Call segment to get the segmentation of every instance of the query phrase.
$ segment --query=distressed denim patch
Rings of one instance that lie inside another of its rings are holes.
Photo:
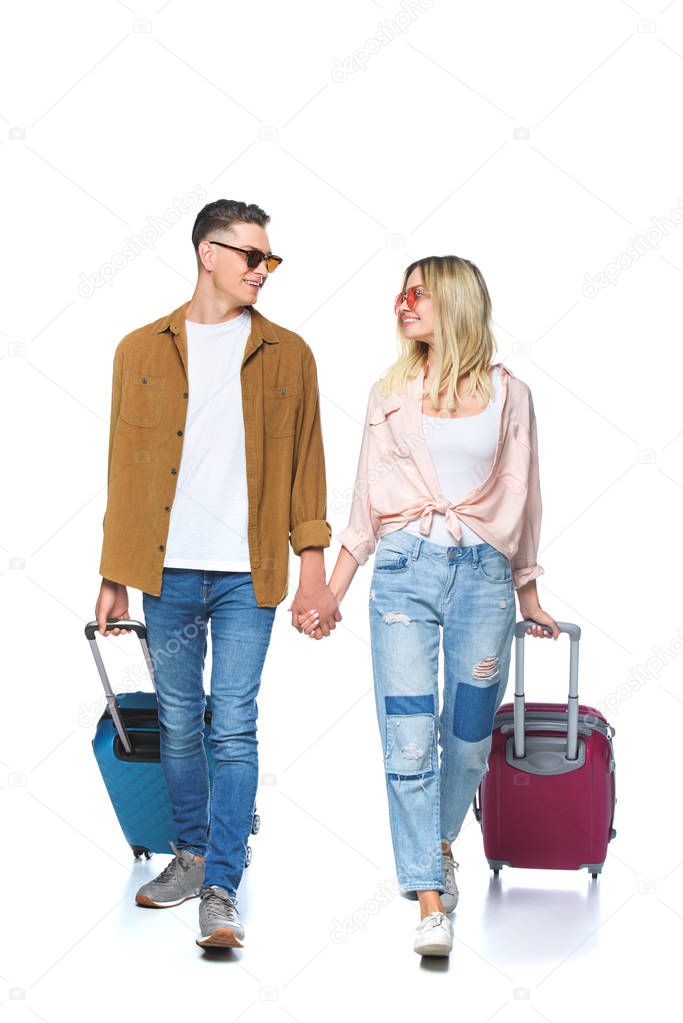
[[[460,682],[457,687],[454,710],[453,727],[453,732],[457,737],[469,742],[477,742],[487,737],[492,731],[499,680],[497,676],[495,681],[488,685],[478,686]]]

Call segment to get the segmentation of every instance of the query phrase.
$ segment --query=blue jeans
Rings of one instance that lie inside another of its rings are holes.
[[[143,608],[158,697],[161,761],[169,793],[177,837],[176,846],[206,857],[204,885],[221,885],[235,898],[245,864],[248,837],[251,831],[258,780],[257,740],[256,736],[257,698],[276,608],[257,606],[250,572],[214,571],[167,567],[163,569],[161,593],[158,597],[143,591]],[[212,648],[210,745],[215,759],[215,772],[210,793],[208,764],[203,740],[206,699],[202,680],[210,619]]]
[[[507,686],[516,615],[515,595],[510,560],[487,542],[464,547],[436,545],[401,528],[381,538],[376,549],[369,604],[370,627],[376,707],[383,751],[391,831],[399,888],[404,897],[415,899],[417,890],[445,890],[441,840],[451,842],[458,834],[488,764],[494,716]],[[439,714],[438,674],[440,626],[443,630],[444,668],[443,706]]]

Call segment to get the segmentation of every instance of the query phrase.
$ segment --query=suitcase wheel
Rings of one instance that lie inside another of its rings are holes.
[[[147,848],[142,846],[132,845],[131,847],[134,854],[135,860],[144,855],[145,859],[150,859],[152,855],[151,851]]]
[[[259,815],[254,811],[251,832],[253,834],[257,834],[260,828],[261,820]]]
[[[249,866],[252,858],[252,849],[248,844],[246,851],[245,864],[245,868]]]

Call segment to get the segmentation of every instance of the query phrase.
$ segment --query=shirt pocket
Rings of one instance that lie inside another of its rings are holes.
[[[401,457],[409,457],[411,453],[410,447],[399,434],[395,426],[393,414],[401,408],[401,403],[390,397],[381,399],[370,411],[368,418],[368,429],[372,431],[371,436],[373,437],[378,450],[383,455],[391,454]]]
[[[289,437],[295,434],[298,415],[303,389],[301,384],[284,384],[264,388],[264,405],[265,427],[267,434],[271,437]]]
[[[143,373],[132,372],[125,378],[122,393],[119,414],[122,420],[132,426],[147,428],[155,427],[160,424],[163,407],[163,395],[166,382],[166,378],[161,376]]]

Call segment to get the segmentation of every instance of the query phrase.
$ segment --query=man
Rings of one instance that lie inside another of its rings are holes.
[[[200,896],[198,945],[242,946],[245,931],[237,913],[237,889],[243,872],[258,783],[256,700],[276,608],[287,595],[289,544],[301,560],[299,585],[291,606],[292,624],[299,632],[298,615],[317,607],[320,632],[327,636],[341,618],[336,599],[326,585],[323,549],[330,545],[331,529],[326,519],[326,483],[315,359],[304,339],[267,319],[254,308],[259,292],[282,260],[271,253],[265,226],[271,218],[256,205],[221,199],[202,208],[191,232],[199,276],[191,299],[169,314],[123,337],[114,356],[108,464],[108,490],[96,615],[101,635],[117,635],[126,629],[106,628],[108,619],[128,618],[127,585],[143,590],[143,607],[158,696],[161,761],[169,792],[177,835],[170,864],[135,894],[138,905],[163,909]],[[205,703],[203,672],[210,620],[212,647],[210,743],[216,763],[211,793],[203,736]]]

